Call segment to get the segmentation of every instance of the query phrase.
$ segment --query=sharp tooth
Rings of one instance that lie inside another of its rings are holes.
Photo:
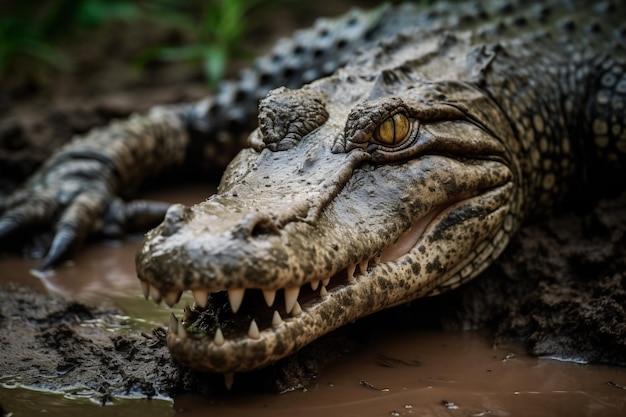
[[[314,280],[316,281],[312,281],[310,284],[313,291],[317,290],[318,287],[320,282],[319,280]]]
[[[257,325],[254,319],[253,319],[250,324],[248,335],[251,339],[259,339],[260,337],[260,333]]]
[[[186,321],[190,320],[191,316],[192,316],[192,312],[190,307],[189,304],[186,304],[183,311],[184,311],[184,320]]]
[[[326,287],[326,285],[327,287],[330,281],[330,278],[325,278],[327,279],[322,280],[322,285]]]
[[[349,283],[353,284],[356,283],[356,278],[355,280],[354,273],[356,268],[356,264],[352,264],[348,266],[347,271],[347,276]]]
[[[187,337],[187,333],[186,330],[182,324],[182,323],[178,325],[177,334],[178,337],[182,339],[184,339]]]
[[[234,289],[228,290],[228,296],[230,305],[233,312],[233,313],[237,313],[240,307],[245,293],[245,289],[244,288],[240,288],[238,289]]]
[[[302,313],[302,309],[299,303],[297,302],[296,302],[294,307],[291,312],[291,316],[294,317],[300,316]]]
[[[177,334],[178,332],[178,330],[179,324],[177,319],[173,313],[171,313],[170,318],[170,322],[169,326],[168,331],[169,332],[173,334]]]
[[[328,292],[325,286],[322,286],[320,290],[320,297],[324,297],[328,296]]]
[[[375,266],[379,264],[382,256],[381,254],[377,254],[372,260],[372,266]]]
[[[300,291],[300,287],[292,287],[290,288],[285,288],[284,292],[286,313],[290,313],[293,308],[296,302]]]
[[[276,291],[274,290],[263,290],[263,295],[265,300],[268,307],[271,307],[273,304],[275,300],[276,295]]]
[[[218,328],[215,333],[214,340],[215,345],[220,346],[224,344],[225,340],[222,332],[220,328]]]
[[[283,323],[283,321],[279,313],[275,310],[273,315],[272,322],[272,326],[273,328],[277,328],[281,326]]]
[[[150,294],[150,296],[154,301],[155,303],[159,304],[162,298],[162,296],[160,292],[156,287],[152,286],[150,286],[149,290]]]
[[[225,382],[225,386],[227,390],[230,390],[231,389],[234,382],[234,374],[235,373],[232,372],[224,374]]]
[[[142,292],[144,296],[145,299],[148,300],[150,292],[150,284],[144,281],[140,281]]]
[[[368,261],[367,260],[359,263],[359,268],[360,274],[365,274],[367,270],[368,265]]]
[[[205,308],[207,304],[209,291],[201,289],[197,289],[192,291],[194,300],[197,305],[202,308]]]
[[[175,291],[173,291],[168,292],[165,296],[165,302],[170,308],[174,306],[180,299],[182,292],[173,290]]]

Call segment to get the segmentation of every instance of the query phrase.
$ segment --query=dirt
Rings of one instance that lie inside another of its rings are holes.
[[[500,259],[480,277],[456,291],[386,311],[361,320],[323,338],[289,358],[263,370],[238,376],[235,388],[240,391],[270,390],[279,392],[312,384],[327,366],[367,347],[376,331],[401,331],[433,328],[463,330],[486,329],[490,341],[497,345],[522,339],[529,354],[594,363],[626,366],[626,195],[601,201],[588,210],[572,210],[524,227]],[[2,381],[17,376],[23,385],[53,390],[74,385],[88,388],[99,401],[132,394],[149,397],[170,396],[183,391],[223,392],[223,377],[193,373],[177,367],[171,360],[163,343],[163,328],[136,328],[114,304],[82,303],[13,284],[0,289],[0,328]],[[67,73],[49,73],[43,81],[25,75],[3,80],[0,90],[0,201],[61,143],[91,128],[157,104],[198,99],[209,92],[198,71],[184,66],[159,64],[149,67],[142,75],[128,69],[128,60],[142,48],[143,41],[185,40],[170,31],[152,33],[127,24],[102,28],[86,42],[67,46],[77,59],[75,68]],[[0,275],[12,276],[13,271],[5,266]],[[292,25],[302,24],[302,15]]]

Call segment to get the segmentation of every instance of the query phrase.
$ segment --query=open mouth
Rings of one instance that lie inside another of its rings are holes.
[[[193,306],[185,306],[182,319],[172,315],[167,336],[167,344],[175,359],[182,364],[200,370],[226,373],[251,370],[268,365],[296,351],[313,340],[343,325],[380,309],[381,302],[362,301],[380,289],[382,281],[392,279],[389,272],[420,247],[423,240],[442,219],[459,207],[469,203],[477,196],[479,192],[466,192],[447,202],[435,207],[409,227],[395,242],[374,255],[350,265],[331,276],[321,280],[315,279],[301,286],[271,290],[264,290],[256,288],[213,291],[202,289],[191,290],[195,301]],[[162,292],[145,281],[141,281],[143,291],[146,298],[152,297],[155,302],[165,301],[170,307],[180,301],[181,291]],[[395,304],[402,303],[396,299]]]

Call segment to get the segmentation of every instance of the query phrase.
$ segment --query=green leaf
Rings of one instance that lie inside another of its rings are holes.
[[[214,86],[218,81],[222,79],[225,69],[227,61],[227,55],[225,50],[218,47],[208,46],[204,48],[203,65],[205,75],[210,84]]]

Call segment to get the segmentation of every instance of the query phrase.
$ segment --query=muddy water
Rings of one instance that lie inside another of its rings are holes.
[[[116,400],[112,406],[101,407],[78,395],[42,393],[6,385],[0,388],[0,404],[14,416],[45,415],[56,416],[90,415],[159,416],[181,415],[276,416],[443,416],[553,416],[557,415],[586,416],[626,416],[626,390],[619,388],[626,384],[626,369],[606,366],[580,364],[527,356],[521,344],[491,346],[489,337],[479,332],[437,332],[423,331],[395,331],[376,335],[368,346],[349,355],[324,370],[312,387],[280,395],[232,392],[209,398],[183,394],[171,400]],[[37,276],[30,273],[37,263],[18,259],[0,259],[0,283],[15,282],[89,303],[113,302],[130,316],[145,320],[145,326],[166,324],[170,309],[143,300],[134,269],[134,253],[140,242],[137,238],[123,243],[100,243],[92,245],[79,253],[72,264],[60,267],[53,275]],[[149,196],[187,204],[201,199],[210,193],[211,188],[195,187]]]

